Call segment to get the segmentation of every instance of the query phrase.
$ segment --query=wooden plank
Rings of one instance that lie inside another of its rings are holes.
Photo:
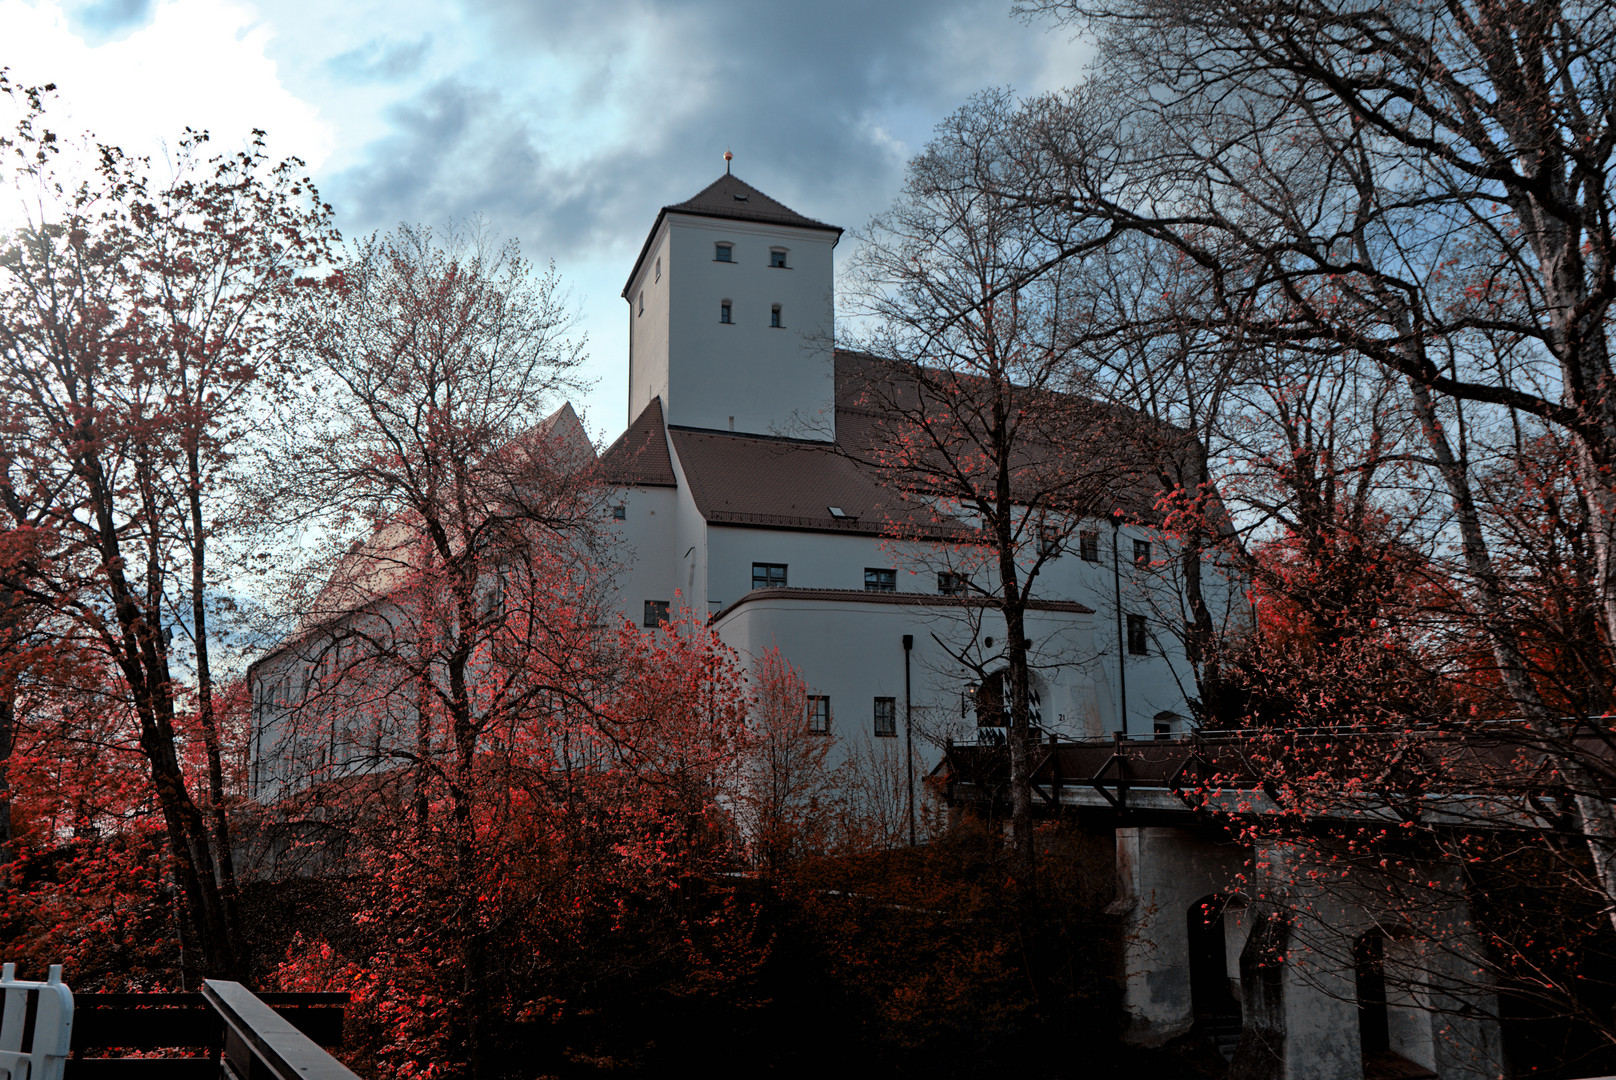
[[[354,1074],[266,1004],[237,983],[221,980],[206,980],[203,995],[224,1020],[226,1062],[228,1069],[240,1076],[276,1080],[359,1080]]]
[[[69,1059],[65,1064],[64,1080],[219,1080],[223,1072],[217,1062],[205,1058],[99,1058]]]

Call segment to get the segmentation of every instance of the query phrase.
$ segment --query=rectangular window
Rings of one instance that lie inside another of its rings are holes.
[[[621,521],[626,520],[626,504],[616,504],[611,509],[611,515],[613,520]]]
[[[670,602],[666,601],[646,600],[644,604],[644,611],[643,626],[654,628],[667,622],[669,618]]]
[[[1039,552],[1041,556],[1048,557],[1058,554],[1061,544],[1060,531],[1053,526],[1043,525],[1038,528],[1039,542]]]
[[[896,592],[896,575],[894,569],[864,568],[864,587],[866,591]]]
[[[1079,533],[1079,551],[1081,559],[1091,562],[1099,562],[1099,532],[1092,530],[1085,530]]]
[[[720,324],[728,324],[732,323],[732,309],[731,304],[728,300],[721,302],[720,315]]]
[[[732,245],[727,243],[719,243],[715,245],[715,261],[728,262],[732,262]]]
[[[787,264],[786,259],[787,253],[786,249],[775,248],[770,250],[770,261],[769,265],[774,268],[785,268]]]
[[[1151,565],[1151,543],[1147,540],[1133,539],[1133,560],[1136,567],[1147,568]]]
[[[831,721],[830,700],[828,696],[809,695],[807,699],[809,731],[818,734],[829,734]]]
[[[897,733],[895,697],[875,697],[873,703],[874,735],[878,737],[895,737]]]
[[[1155,741],[1167,741],[1171,739],[1173,735],[1171,722],[1166,722],[1159,720],[1153,721],[1154,735]]]
[[[780,305],[773,305],[771,309],[770,324],[771,328],[778,328],[782,326],[781,317],[781,309]]]
[[[969,585],[968,580],[964,575],[949,571],[942,571],[937,573],[937,590],[940,595],[949,596],[965,596],[969,594]]]
[[[787,564],[752,563],[752,589],[775,588],[782,588],[787,586]]]
[[[1126,623],[1127,627],[1127,641],[1129,653],[1133,655],[1148,655],[1148,635],[1147,624],[1145,616],[1137,614],[1128,614]]]

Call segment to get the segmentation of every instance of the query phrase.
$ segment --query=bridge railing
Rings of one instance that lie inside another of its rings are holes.
[[[200,993],[75,995],[71,1058],[66,1063],[65,1080],[218,1080],[356,1080],[356,1076],[323,1048],[341,1045],[346,994],[254,994],[234,981],[206,980]],[[194,1056],[139,1057],[86,1055],[156,1051],[189,1050]]]

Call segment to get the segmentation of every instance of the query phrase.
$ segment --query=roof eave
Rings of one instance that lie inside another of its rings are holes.
[[[781,227],[834,233],[836,237],[833,246],[838,243],[841,235],[845,232],[843,228],[822,223],[804,224],[782,222],[773,223],[716,212],[682,208],[671,205],[661,208],[640,250],[620,295],[628,301],[630,292],[663,221],[669,213],[695,217],[748,222],[755,224],[775,224]]]

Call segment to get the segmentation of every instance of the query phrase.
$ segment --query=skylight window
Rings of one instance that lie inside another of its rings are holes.
[[[828,510],[832,517],[838,519],[844,519],[848,517],[845,511],[839,506],[829,506]]]

